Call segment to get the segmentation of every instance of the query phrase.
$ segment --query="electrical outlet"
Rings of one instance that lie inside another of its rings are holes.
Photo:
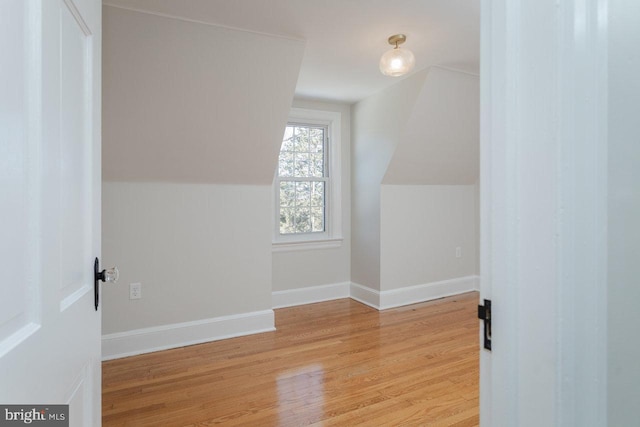
[[[130,300],[139,299],[142,297],[141,283],[131,283],[130,286],[130,294],[129,296]]]
[[[456,247],[455,252],[456,259],[457,258],[461,258],[462,254],[461,247]]]

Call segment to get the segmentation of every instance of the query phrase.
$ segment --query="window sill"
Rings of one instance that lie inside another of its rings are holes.
[[[311,240],[280,242],[274,242],[272,245],[272,252],[286,252],[308,250],[330,249],[342,247],[343,238],[331,238],[333,239]]]

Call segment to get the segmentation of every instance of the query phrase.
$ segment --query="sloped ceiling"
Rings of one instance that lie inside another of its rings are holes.
[[[103,179],[115,181],[148,181],[249,184],[271,184],[283,131],[292,101],[304,48],[302,41],[235,30],[105,6],[103,19]]]
[[[384,76],[378,70],[379,57],[390,48],[386,40],[391,34],[404,33],[408,36],[405,46],[416,54],[416,72],[437,65],[478,73],[479,64],[480,0],[215,0],[104,0],[104,4],[112,5],[251,31],[301,39],[307,42],[296,90],[296,96],[352,103],[361,100],[398,82],[399,78]]]
[[[395,149],[382,182],[384,184],[421,185],[454,185],[475,184],[479,175],[479,78],[474,75],[435,67],[430,69]]]

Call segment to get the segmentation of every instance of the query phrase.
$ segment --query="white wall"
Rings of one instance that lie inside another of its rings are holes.
[[[381,197],[381,289],[385,291],[478,275],[477,231],[477,187],[473,185],[383,185]],[[461,257],[457,258],[455,253],[456,247],[461,247]]]
[[[477,191],[479,131],[479,82],[477,76],[450,70],[434,68],[416,74],[382,92],[360,102],[352,108],[353,125],[352,192],[352,279],[355,283],[383,292],[407,286],[476,275],[478,246],[477,229],[478,208],[474,204]],[[454,264],[461,268],[447,268],[435,261],[429,266],[420,255],[440,253],[439,260],[447,259],[451,253],[443,239],[436,241],[425,238],[438,229],[425,229],[419,215],[441,215],[447,222],[441,228],[456,231],[455,240],[465,241],[465,264]],[[461,217],[456,204],[462,191],[468,193],[465,203],[467,216]],[[402,243],[409,236],[412,227],[414,231],[413,244]],[[385,213],[387,219],[381,223],[380,212]],[[410,219],[398,224],[404,214]],[[455,225],[451,222],[455,218],[463,222]],[[413,263],[403,263],[402,259],[411,259]],[[386,198],[381,199],[381,184]],[[424,199],[413,200],[413,196]]]
[[[426,78],[428,71],[421,71],[389,88],[352,106],[352,198],[351,202],[352,214],[352,232],[351,273],[352,281],[380,291],[380,185],[407,121]]]
[[[326,111],[339,112],[341,116],[341,177],[342,191],[341,196],[343,240],[341,246],[337,248],[306,250],[296,250],[273,253],[273,290],[279,292],[318,286],[338,284],[350,281],[350,268],[351,236],[350,229],[351,217],[350,194],[350,172],[351,168],[350,157],[351,148],[350,143],[350,106],[345,104],[336,104],[316,101],[295,99],[292,107]]]
[[[420,93],[387,169],[383,180],[383,184],[402,184],[471,185],[477,181],[479,174],[479,79],[477,75],[433,67],[429,71]]]
[[[104,182],[103,187],[103,266],[117,265],[122,273],[116,285],[105,285],[103,295],[103,333],[108,334],[125,331],[271,309],[271,186],[235,186],[211,184],[187,184]],[[129,301],[129,283],[142,283],[142,299]]]
[[[120,283],[103,287],[103,354],[111,357],[266,330],[273,328],[272,293],[272,185],[281,139],[291,105],[304,46],[304,42],[241,31],[110,7],[104,7],[103,62],[103,264],[120,266]],[[142,282],[142,300],[129,301],[129,283]]]
[[[608,426],[627,426],[636,425],[640,416],[640,376],[638,328],[640,324],[640,282],[640,141],[637,124],[640,95],[640,53],[638,49],[640,45],[640,3],[616,0],[609,2],[609,47],[609,190],[608,230],[609,234],[608,263]]]
[[[103,74],[104,100],[103,115],[104,119],[103,176],[107,180],[189,182],[212,182],[236,184],[271,184],[283,132],[294,91],[304,48],[303,42],[168,18],[106,6],[104,10],[104,63]]]

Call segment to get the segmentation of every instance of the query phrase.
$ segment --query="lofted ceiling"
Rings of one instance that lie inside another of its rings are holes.
[[[352,103],[365,98],[395,83],[402,78],[383,76],[378,69],[378,61],[383,52],[391,48],[387,43],[387,37],[398,32],[408,35],[405,47],[412,50],[416,57],[416,71],[436,65],[473,73],[479,72],[479,39],[480,33],[479,0],[221,0],[104,0],[104,4],[162,15],[277,36],[304,40],[306,45],[296,88],[296,96],[301,97]]]

